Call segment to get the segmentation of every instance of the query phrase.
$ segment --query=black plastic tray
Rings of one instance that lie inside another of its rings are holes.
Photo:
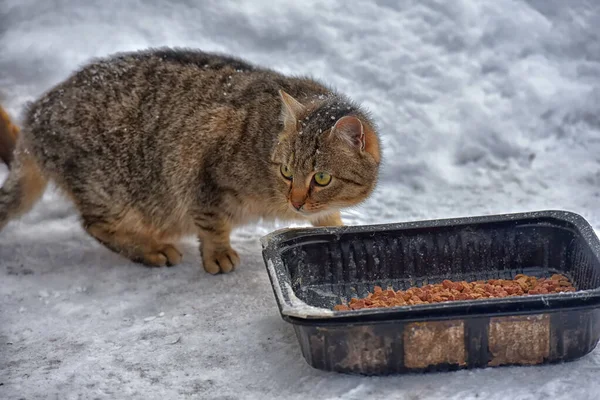
[[[563,211],[536,212],[391,224],[347,227],[286,229],[274,232],[262,238],[264,259],[281,316],[293,325],[306,361],[315,368],[326,370],[369,375],[507,365],[529,365],[573,360],[592,352],[600,337],[600,242],[589,224],[579,215]],[[363,297],[376,286],[398,289],[440,282],[445,279],[470,281],[484,279],[511,278],[520,273],[542,277],[557,273],[565,274],[575,284],[576,292],[395,307],[391,308],[333,311],[333,306],[353,297]]]

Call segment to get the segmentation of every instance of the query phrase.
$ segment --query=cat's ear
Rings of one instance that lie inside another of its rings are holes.
[[[336,136],[347,142],[350,145],[362,151],[365,150],[365,144],[366,146],[364,128],[362,122],[356,116],[344,116],[338,120],[332,129],[331,134]]]
[[[282,111],[282,117],[285,125],[291,125],[295,126],[299,118],[306,110],[305,106],[300,103],[293,97],[284,91],[279,89],[279,94],[281,98],[283,104]]]

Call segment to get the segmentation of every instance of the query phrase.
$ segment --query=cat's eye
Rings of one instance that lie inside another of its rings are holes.
[[[283,177],[287,179],[291,179],[293,175],[293,171],[292,170],[289,166],[285,165],[281,165],[280,170]]]
[[[317,185],[322,186],[327,186],[331,181],[332,177],[329,173],[323,172],[317,172],[314,176],[314,180]]]

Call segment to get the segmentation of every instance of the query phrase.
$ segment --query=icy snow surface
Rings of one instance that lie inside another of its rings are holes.
[[[556,208],[579,212],[600,231],[600,3],[596,0],[477,0],[279,1],[150,1],[0,0],[0,97],[12,115],[18,116],[24,103],[62,79],[89,57],[159,45],[187,46],[232,53],[287,73],[310,74],[338,87],[371,109],[384,139],[386,161],[381,186],[368,204],[344,214],[348,224],[403,221]],[[292,327],[280,319],[260,254],[259,237],[282,225],[252,226],[237,231],[233,240],[244,261],[234,274],[212,277],[202,271],[194,241],[185,242],[185,263],[172,269],[146,269],[118,257],[84,236],[70,205],[50,189],[32,212],[0,232],[0,399],[138,398],[143,399],[199,398],[312,399],[322,398],[473,399],[588,399],[600,394],[600,349],[573,363],[543,367],[507,368],[374,378],[339,375],[311,369],[302,358]],[[6,168],[0,167],[0,181],[6,177]]]

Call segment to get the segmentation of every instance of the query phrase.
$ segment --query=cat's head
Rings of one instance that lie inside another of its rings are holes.
[[[380,143],[372,123],[359,108],[340,96],[334,96],[301,103],[285,92],[280,90],[282,105],[282,114],[283,128],[272,156],[273,168],[278,177],[278,187],[286,197],[289,208],[309,218],[316,217],[359,204],[369,197],[377,183],[380,161]]]

